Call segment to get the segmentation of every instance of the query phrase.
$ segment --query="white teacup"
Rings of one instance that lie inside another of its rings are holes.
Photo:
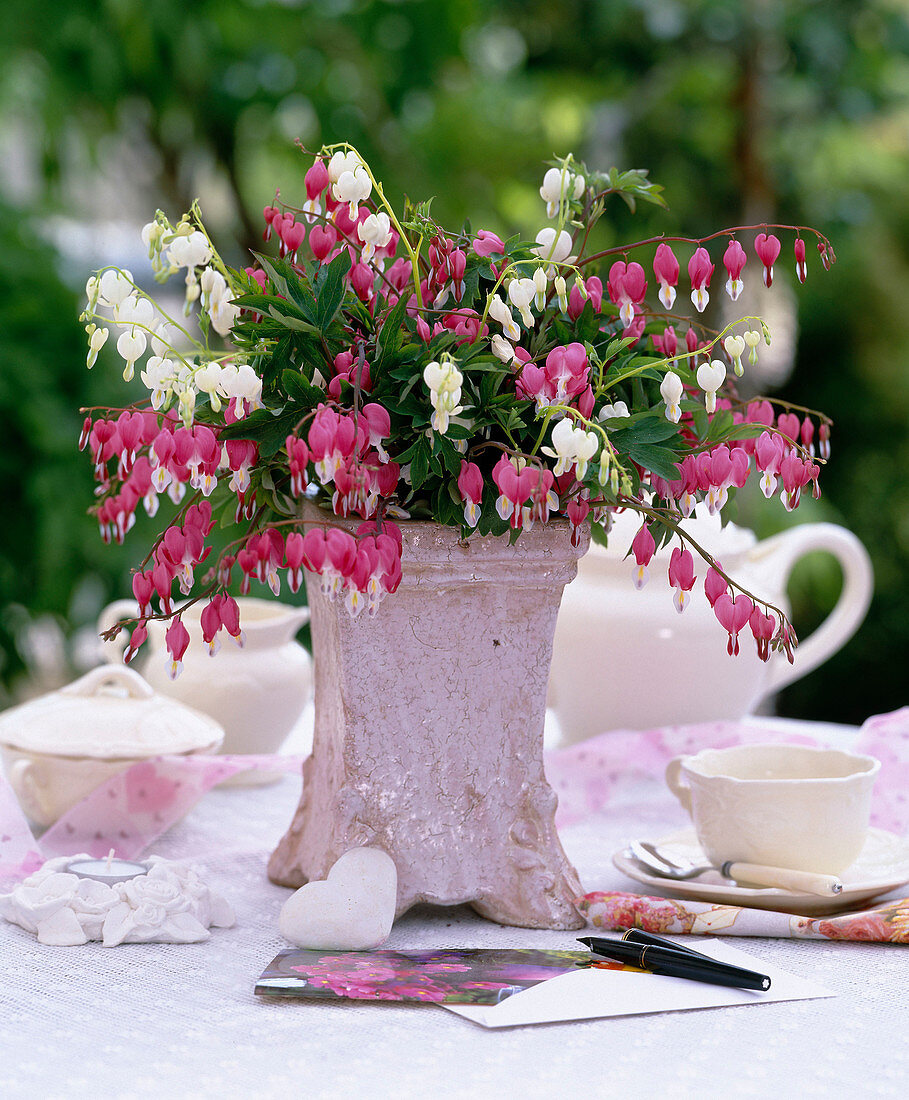
[[[872,788],[881,763],[872,757],[843,751],[779,744],[755,744],[701,752],[673,759],[666,768],[666,782],[693,820],[700,845],[713,864],[731,860],[837,875],[856,861],[868,832]]]

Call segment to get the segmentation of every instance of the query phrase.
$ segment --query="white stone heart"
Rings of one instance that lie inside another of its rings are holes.
[[[294,893],[282,907],[279,920],[280,932],[292,943],[302,948],[332,950],[370,950],[382,944],[390,933],[396,910],[397,874],[394,862],[384,851],[375,848],[361,847],[347,852],[336,861],[325,880],[309,882]]]

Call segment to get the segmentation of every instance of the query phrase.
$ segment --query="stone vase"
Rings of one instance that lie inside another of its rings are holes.
[[[582,892],[577,874],[565,856],[553,822],[557,800],[543,773],[543,734],[547,685],[557,613],[564,585],[573,578],[586,545],[571,547],[567,521],[554,521],[523,533],[512,547],[506,537],[474,537],[462,542],[458,530],[427,522],[403,522],[403,579],[397,592],[385,598],[376,615],[351,618],[341,600],[331,601],[320,592],[319,578],[307,573],[315,668],[315,729],[312,755],[304,762],[302,797],[292,823],[269,861],[269,877],[292,888],[324,877],[346,850],[365,845],[380,847],[392,857],[398,870],[397,915],[419,902],[446,905],[469,903],[482,915],[501,923],[536,928],[576,929],[584,924],[571,903]]]

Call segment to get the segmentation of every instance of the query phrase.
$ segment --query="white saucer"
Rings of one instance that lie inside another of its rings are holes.
[[[834,899],[777,888],[746,887],[724,878],[717,872],[706,872],[700,877],[682,882],[653,875],[633,859],[626,848],[613,853],[613,863],[622,872],[635,880],[657,888],[663,895],[809,915],[854,908],[857,904],[879,896],[909,881],[909,840],[882,829],[870,829],[864,848],[855,863],[840,875],[844,887],[842,893]],[[658,839],[655,844],[669,856],[702,862],[706,859],[692,828]]]

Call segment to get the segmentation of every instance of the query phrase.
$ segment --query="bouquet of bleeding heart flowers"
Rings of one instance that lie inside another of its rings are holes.
[[[175,675],[189,639],[174,589],[192,602],[205,601],[200,626],[213,652],[221,630],[242,638],[233,583],[245,594],[253,582],[298,590],[307,569],[354,614],[372,613],[401,580],[401,519],[433,520],[472,533],[518,537],[523,529],[564,516],[575,542],[588,522],[602,541],[617,510],[633,509],[642,519],[631,548],[634,584],[642,585],[658,545],[676,539],[667,573],[681,612],[696,582],[693,549],[706,559],[705,591],[736,652],[739,632],[750,627],[761,656],[794,643],[784,615],[726,575],[679,525],[701,499],[714,514],[752,475],[793,509],[807,485],[817,494],[819,463],[829,451],[829,419],[764,399],[740,401],[734,383],[771,335],[760,318],[746,317],[717,331],[698,322],[715,288],[715,258],[724,264],[729,299],[740,297],[748,264],[769,288],[786,234],[800,282],[806,275],[805,232],[815,241],[825,268],[835,259],[828,240],[815,231],[771,225],[720,231],[704,241],[661,237],[585,255],[591,230],[613,197],[662,204],[661,190],[642,171],[595,173],[569,155],[546,170],[540,191],[549,221],[531,241],[485,231],[446,232],[432,220],[427,203],[395,209],[360,154],[346,145],[324,147],[307,168],[296,205],[283,200],[264,208],[266,248],[240,271],[225,266],[195,207],[174,225],[160,212],[142,231],[157,280],[181,274],[186,288],[184,317],[168,316],[129,271],[110,267],[89,279],[85,314],[90,367],[113,329],[127,380],[138,370],[146,398],[126,410],[96,409],[85,421],[81,445],[89,447],[98,484],[95,510],[104,539],[122,541],[140,504],[153,516],[163,494],[171,500],[168,519],[132,582],[139,609],[126,658],[143,644],[149,617],[172,618],[165,637]],[[218,522],[236,535],[211,562],[211,532]],[[303,497],[321,506],[320,520],[302,519]],[[690,292],[692,318],[676,306]],[[647,299],[652,268],[656,302]]]

